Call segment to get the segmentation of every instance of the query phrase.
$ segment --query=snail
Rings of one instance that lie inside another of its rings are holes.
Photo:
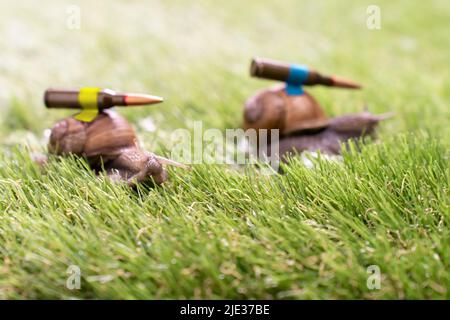
[[[308,151],[320,151],[327,154],[336,155],[341,153],[341,145],[346,143],[351,139],[357,139],[366,136],[374,136],[375,130],[380,121],[389,118],[392,114],[373,115],[368,112],[353,114],[332,118],[328,118],[323,109],[313,96],[303,90],[302,86],[320,84],[328,86],[355,89],[361,88],[358,84],[346,79],[335,76],[324,76],[315,71],[303,66],[291,65],[276,61],[264,59],[252,59],[251,72],[252,76],[268,79],[285,81],[286,84],[259,91],[247,100],[244,107],[243,120],[243,130],[254,129],[258,131],[258,138],[262,132],[261,129],[266,129],[267,135],[266,140],[270,145],[271,131],[275,129],[279,130],[279,154],[283,157],[289,153]]]
[[[157,156],[140,148],[135,132],[129,123],[117,113],[111,110],[102,110],[92,122],[85,122],[77,120],[73,117],[66,118],[56,123],[51,130],[48,148],[49,153],[62,156],[70,154],[84,157],[94,171],[98,172],[104,169],[109,178],[115,181],[125,181],[129,186],[133,186],[137,183],[153,180],[158,185],[167,180],[167,172],[161,164],[167,164],[185,167],[183,165],[171,160]]]
[[[365,136],[374,137],[375,130],[379,122],[390,117],[391,113],[376,115],[365,112],[345,115],[333,118],[328,118],[322,108],[314,98],[306,92],[301,95],[294,95],[290,96],[286,94],[284,86],[280,86],[260,91],[248,99],[244,108],[244,129],[267,129],[267,140],[270,145],[271,130],[279,129],[279,154],[283,156],[289,153],[308,151],[320,151],[326,154],[335,155],[341,154],[341,143],[345,144],[351,139],[356,140]]]

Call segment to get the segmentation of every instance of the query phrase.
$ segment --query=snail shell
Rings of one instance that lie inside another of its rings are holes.
[[[130,124],[123,118],[116,113],[106,110],[98,115],[95,121],[87,123],[76,120],[71,117],[65,119],[59,122],[53,127],[48,147],[50,152],[59,155],[74,154],[87,157],[104,156],[114,156],[121,152],[121,150],[132,147],[138,147],[136,135]]]
[[[277,86],[277,87],[266,89],[258,92],[247,100],[244,110],[244,129],[280,129],[280,135],[286,135],[298,131],[307,131],[323,129],[330,123],[323,110],[315,99],[307,93],[300,95],[287,95],[284,86]]]

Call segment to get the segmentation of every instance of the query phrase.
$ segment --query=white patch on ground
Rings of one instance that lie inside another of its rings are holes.
[[[409,37],[402,37],[401,39],[400,37],[399,44],[401,49],[406,52],[415,52],[418,46],[416,39]]]
[[[26,130],[16,130],[9,134],[3,141],[7,145],[25,145],[33,149],[39,149],[48,144],[49,138],[51,133],[51,129],[47,129],[42,132],[42,135],[39,136],[30,131]]]
[[[50,137],[51,133],[51,129],[45,129],[43,133],[43,137],[48,140]]]
[[[320,158],[322,160],[333,162],[341,162],[343,158],[341,157],[343,156],[336,155],[332,155],[320,154],[320,155],[316,152],[303,152],[300,156],[301,159],[306,168],[314,169],[315,164],[315,160]]]
[[[39,146],[40,144],[40,139],[33,133],[29,131],[23,130],[17,130],[5,137],[4,141],[6,145],[27,145],[31,147]]]
[[[299,156],[304,166],[310,169],[314,169],[316,163],[319,158],[319,153],[315,152],[305,151]],[[238,143],[236,147],[237,151],[245,154],[246,156],[250,156],[250,154],[254,154],[254,150],[251,149],[251,145],[248,143],[247,139],[241,139]],[[339,155],[334,155],[320,154],[320,159],[326,161],[336,162],[340,162],[344,159]]]
[[[156,131],[156,127],[152,118],[151,117],[147,117],[140,120],[139,121],[139,126],[144,130],[149,132],[153,132]]]

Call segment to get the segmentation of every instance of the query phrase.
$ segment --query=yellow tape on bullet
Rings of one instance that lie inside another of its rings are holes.
[[[98,105],[98,93],[102,90],[99,88],[88,87],[80,89],[78,97],[78,101],[83,110],[75,116],[75,119],[85,122],[89,122],[93,121],[99,112]]]

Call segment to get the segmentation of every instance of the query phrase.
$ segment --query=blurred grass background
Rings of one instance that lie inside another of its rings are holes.
[[[361,298],[448,298],[448,193],[449,117],[450,6],[448,1],[306,1],[105,1],[20,1],[0,1],[0,141],[3,154],[0,165],[2,262],[0,273],[0,297],[161,298]],[[372,145],[361,155],[349,155],[344,168],[324,163],[316,173],[305,170],[299,162],[286,176],[266,180],[219,167],[198,166],[193,172],[172,171],[171,180],[164,188],[143,191],[137,196],[79,171],[79,163],[73,159],[54,166],[53,170],[43,178],[23,151],[9,151],[17,145],[44,152],[46,146],[45,130],[72,111],[46,110],[41,97],[47,87],[99,86],[123,91],[146,92],[165,97],[165,104],[119,111],[134,124],[143,145],[154,152],[170,156],[170,133],[176,128],[192,128],[193,121],[202,120],[205,128],[235,128],[241,124],[243,102],[256,90],[274,83],[248,77],[249,62],[253,55],[307,64],[321,71],[345,76],[365,85],[360,92],[323,88],[310,89],[331,116],[361,111],[365,105],[374,114],[393,110],[398,115],[380,128],[381,145]],[[382,291],[372,292],[365,287],[366,264],[382,264],[388,272]],[[82,291],[68,291],[64,286],[67,264],[79,264],[84,272]],[[367,7],[373,3],[381,8],[381,31],[366,28]],[[81,8],[81,28],[75,31],[67,27],[68,9],[72,4]],[[150,116],[157,130],[146,131],[139,121]],[[384,212],[386,220],[361,218],[371,212]],[[392,196],[390,186],[398,186],[399,191]],[[135,234],[148,236],[138,241]],[[98,281],[97,275],[111,275]],[[258,231],[247,230],[253,224]]]
[[[189,127],[194,120],[203,120],[206,127],[233,128],[240,124],[243,101],[255,90],[274,83],[249,78],[248,73],[250,58],[255,55],[308,64],[324,72],[342,75],[363,83],[366,88],[360,92],[315,88],[311,89],[331,115],[360,111],[365,104],[373,112],[396,111],[399,117],[386,124],[394,132],[428,130],[434,135],[448,137],[449,106],[448,73],[444,71],[449,59],[449,8],[445,1],[432,1],[425,5],[406,1],[379,3],[382,16],[381,30],[368,30],[366,24],[368,3],[357,1],[324,1],[299,3],[291,2],[230,1],[220,5],[212,1],[199,1],[187,4],[183,1],[151,2],[140,1],[90,2],[45,1],[33,4],[29,1],[5,2],[0,24],[2,53],[0,87],[2,115],[1,139],[15,144],[14,136],[26,129],[40,138],[43,130],[72,111],[54,112],[43,108],[42,93],[48,87],[98,86],[126,91],[149,92],[166,97],[164,105],[119,111],[134,121],[148,115],[154,119],[159,131],[145,138],[155,142],[148,146],[155,149],[174,128]],[[78,5],[81,10],[81,30],[72,30],[67,27],[70,5]]]

